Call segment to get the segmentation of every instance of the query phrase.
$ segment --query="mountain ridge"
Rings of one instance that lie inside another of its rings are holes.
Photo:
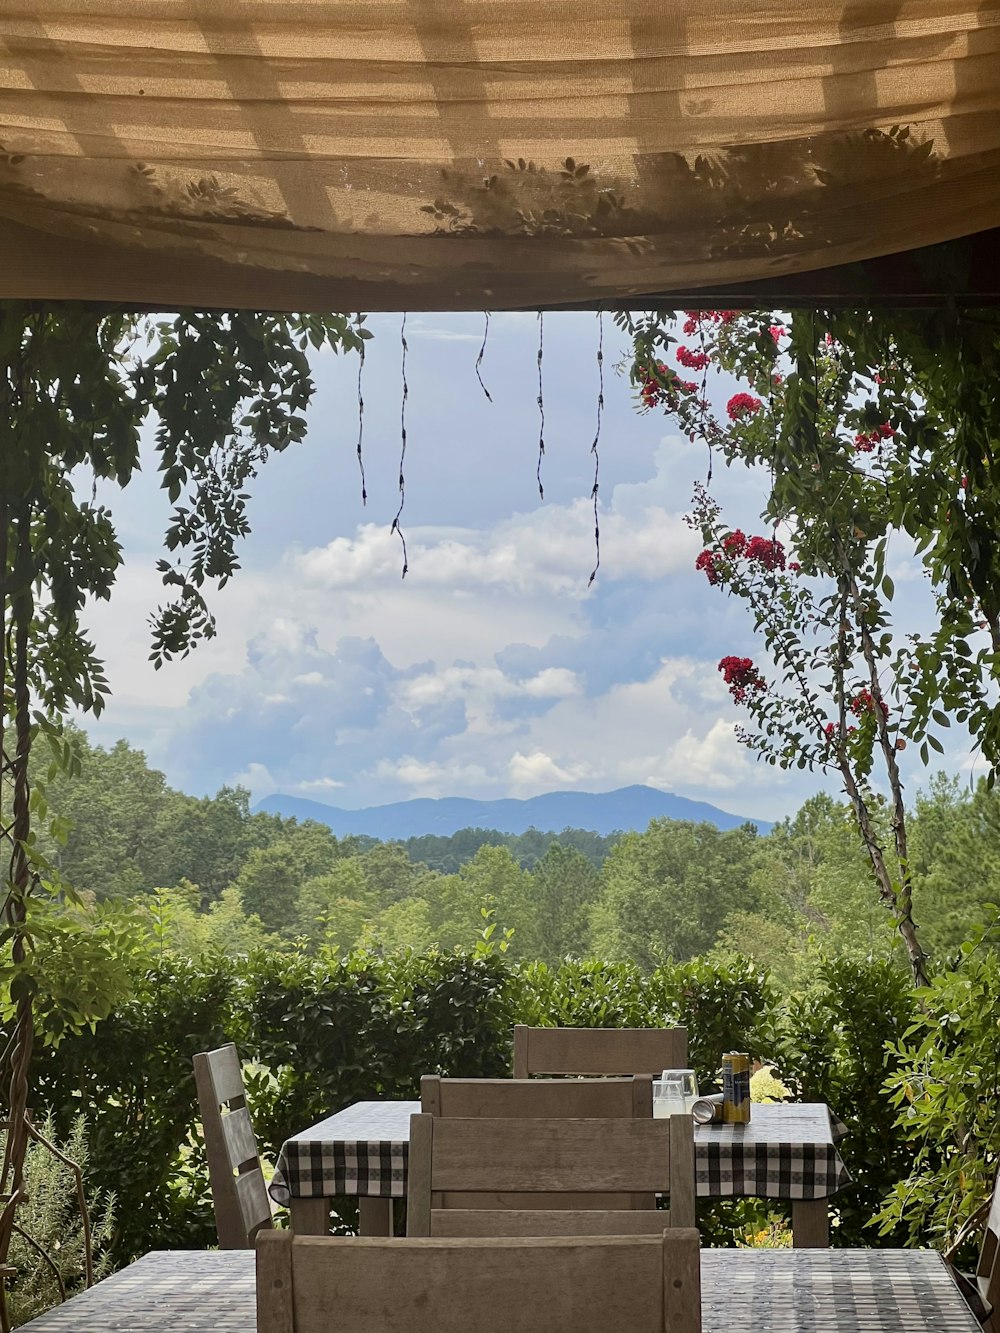
[[[253,810],[326,824],[337,837],[361,834],[388,841],[433,834],[449,836],[467,827],[485,828],[511,834],[522,834],[532,827],[544,832],[576,827],[605,836],[616,831],[643,831],[654,817],[710,823],[724,831],[752,822],[763,836],[773,827],[769,822],[735,815],[705,802],[695,801],[647,786],[635,785],[602,793],[559,791],[522,799],[479,800],[460,797],[420,798],[351,810],[314,800],[275,792],[254,805]]]

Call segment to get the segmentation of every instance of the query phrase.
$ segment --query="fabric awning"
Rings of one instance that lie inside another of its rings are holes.
[[[838,4],[767,0],[178,0],[2,0],[0,21],[0,297],[105,300],[167,308],[180,304],[285,309],[489,309],[625,301],[648,292],[768,278],[923,246],[1000,225],[1000,0],[859,0]]]

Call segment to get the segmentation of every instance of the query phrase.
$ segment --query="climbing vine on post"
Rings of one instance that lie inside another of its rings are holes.
[[[170,506],[164,541],[169,554],[158,565],[170,598],[152,616],[152,658],[157,667],[215,633],[206,591],[225,584],[238,568],[237,541],[249,531],[247,488],[271,454],[302,438],[314,386],[306,348],[360,349],[369,332],[346,316],[183,313],[163,321],[78,306],[46,307],[0,302],[0,424],[3,464],[0,476],[0,689],[4,711],[0,743],[0,821],[3,953],[0,966],[7,1045],[0,1058],[0,1089],[6,1097],[8,1129],[0,1177],[0,1273],[3,1277],[24,1186],[32,1048],[107,1014],[128,990],[129,960],[138,945],[132,924],[111,909],[84,909],[41,850],[40,831],[59,837],[59,821],[48,816],[43,783],[29,781],[29,759],[38,741],[48,746],[54,767],[72,771],[79,762],[57,719],[70,707],[99,714],[109,690],[99,655],[80,624],[86,601],[110,596],[122,558],[110,510],[97,499],[99,488],[126,485],[139,466],[139,426],[153,417],[157,460]],[[0,1285],[0,1327],[9,1325]]]

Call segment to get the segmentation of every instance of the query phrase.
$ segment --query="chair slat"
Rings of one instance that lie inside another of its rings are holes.
[[[527,1193],[559,1191],[670,1191],[670,1120],[548,1118],[516,1121],[515,1139],[508,1119],[453,1119],[435,1118],[431,1190],[512,1191]]]
[[[250,1116],[246,1108],[242,1107],[221,1117],[221,1127],[227,1150],[228,1158],[232,1168],[236,1171],[245,1164],[251,1162],[259,1165],[258,1150]]]
[[[256,1237],[257,1232],[263,1228],[270,1228],[272,1224],[270,1201],[262,1171],[259,1166],[234,1178],[236,1195],[239,1204],[246,1240],[245,1244],[252,1244]]]
[[[448,1117],[529,1118],[563,1117],[598,1118],[652,1116],[652,1079],[650,1075],[618,1078],[514,1079],[445,1079],[429,1074],[421,1079],[421,1105],[423,1111]]]
[[[645,1209],[578,1209],[569,1207],[534,1209],[444,1208],[431,1210],[431,1235],[439,1237],[482,1236],[508,1237],[512,1236],[637,1235],[660,1234],[670,1226],[669,1210]]]
[[[687,1064],[687,1030],[682,1028],[625,1029],[545,1028],[516,1025],[514,1031],[514,1079],[526,1078],[533,1074],[620,1075],[644,1073],[654,1075],[668,1068],[684,1068]]]
[[[222,1105],[234,1101],[241,1101],[245,1096],[241,1065],[235,1044],[230,1043],[213,1051],[204,1053],[203,1063],[218,1103]]]

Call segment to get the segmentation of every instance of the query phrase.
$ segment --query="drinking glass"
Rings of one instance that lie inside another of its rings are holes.
[[[653,1083],[653,1118],[664,1118],[677,1114],[689,1114],[694,1102],[698,1097],[698,1087],[695,1073],[692,1069],[663,1070],[661,1078]]]

